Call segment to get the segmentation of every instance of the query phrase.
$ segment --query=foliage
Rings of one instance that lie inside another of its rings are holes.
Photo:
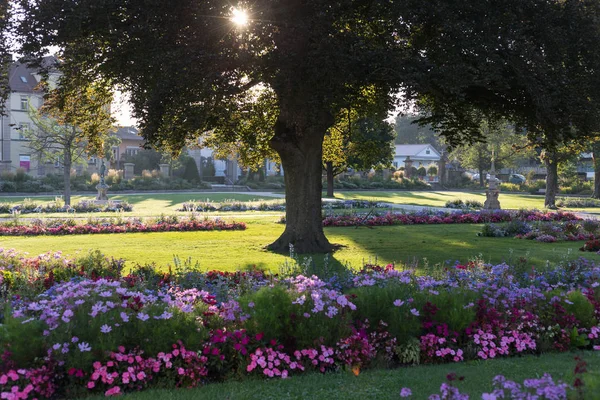
[[[31,106],[28,113],[36,128],[22,133],[28,140],[27,146],[37,155],[40,161],[48,161],[62,165],[64,169],[64,193],[66,205],[70,205],[70,177],[72,164],[84,162],[86,157],[95,156],[103,156],[103,143],[110,134],[113,129],[114,120],[110,114],[110,105],[112,101],[112,93],[108,87],[99,83],[93,83],[85,86],[74,88],[66,94],[60,93],[62,89],[55,89],[46,94],[43,106],[38,111]]]
[[[26,392],[42,398],[63,397],[81,397],[83,392],[109,395],[155,387],[193,387],[203,382],[255,375],[284,378],[308,370],[326,372],[348,365],[356,375],[382,356],[391,364],[457,362],[464,360],[486,359],[547,352],[541,345],[550,339],[555,350],[566,351],[571,347],[600,350],[600,292],[598,288],[600,268],[584,259],[530,276],[507,264],[489,265],[476,261],[465,265],[457,264],[435,275],[418,275],[412,270],[399,271],[392,266],[367,265],[361,271],[348,271],[352,276],[341,290],[316,277],[295,276],[287,277],[268,276],[259,272],[226,274],[215,271],[204,273],[189,269],[160,274],[144,268],[122,277],[118,270],[99,273],[113,278],[90,277],[87,270],[77,279],[66,278],[52,282],[34,292],[14,291],[22,297],[10,304],[9,312],[0,326],[0,345],[13,355],[4,352],[0,369],[0,391],[30,387]],[[545,377],[543,382],[529,382],[528,388],[551,387]],[[233,290],[217,301],[217,291],[224,286]],[[102,257],[92,253],[84,263],[93,264]],[[248,285],[244,294],[234,290],[239,285]],[[7,255],[7,265],[13,261],[15,253]],[[452,382],[457,377],[451,373],[448,378]],[[367,321],[380,321],[376,326]],[[3,266],[0,271],[12,270]]]
[[[428,118],[435,128],[441,128],[452,145],[478,138],[478,118],[471,115],[474,106],[488,115],[501,115],[527,128],[528,134],[539,141],[554,143],[597,132],[599,121],[597,64],[598,50],[597,8],[593,5],[555,1],[540,4],[535,0],[511,0],[510,4],[472,1],[465,5],[453,1],[364,3],[354,0],[335,0],[325,13],[320,1],[294,2],[287,7],[271,7],[270,1],[262,0],[247,6],[251,23],[243,27],[232,25],[230,2],[217,0],[201,2],[186,0],[166,9],[164,4],[135,1],[123,10],[110,1],[83,0],[72,8],[69,0],[20,0],[23,16],[17,30],[23,40],[22,53],[39,57],[45,48],[53,45],[61,48],[63,86],[74,86],[99,77],[131,93],[133,111],[149,144],[177,151],[206,132],[223,128],[231,113],[235,121],[240,97],[246,102],[257,90],[272,91],[278,114],[268,146],[279,154],[287,178],[303,183],[285,185],[290,198],[301,199],[287,210],[287,229],[272,247],[281,252],[292,242],[301,252],[326,252],[332,249],[320,226],[318,213],[305,214],[302,209],[319,203],[323,139],[341,109],[365,104],[364,90],[374,90],[378,113],[385,113],[397,102],[395,95],[401,88],[408,100],[419,100],[419,105],[430,111]],[[106,13],[91,12],[96,7],[107,9]]]
[[[0,236],[23,236],[56,235],[94,234],[117,233],[142,232],[196,231],[225,230],[245,230],[247,226],[243,223],[239,223],[233,222],[229,223],[219,219],[215,220],[208,220],[200,221],[194,218],[182,221],[176,220],[162,221],[160,220],[155,223],[145,223],[137,219],[132,219],[125,221],[121,221],[117,220],[116,223],[108,223],[102,220],[92,221],[81,224],[74,223],[65,224],[64,221],[56,220],[51,220],[46,223],[40,220],[33,224],[29,225],[25,225],[15,224],[11,222],[0,224]]]

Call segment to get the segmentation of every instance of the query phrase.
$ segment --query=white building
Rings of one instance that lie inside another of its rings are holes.
[[[400,145],[395,145],[395,153],[393,161],[393,164],[395,168],[405,167],[405,161],[409,156],[412,161],[412,166],[418,168],[421,166],[427,167],[431,164],[436,164],[441,159],[441,155],[432,145],[426,144],[404,144]]]

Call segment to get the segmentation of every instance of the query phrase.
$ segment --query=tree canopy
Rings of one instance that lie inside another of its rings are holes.
[[[9,69],[12,59],[9,50],[9,40],[8,36],[9,30],[10,3],[6,1],[0,2],[0,115],[2,115],[4,111],[4,103],[9,93],[10,87],[9,89],[8,78]]]
[[[599,131],[600,118],[600,45],[600,0],[407,0],[399,2],[371,0],[257,0],[234,5],[248,13],[249,23],[243,27],[232,23],[232,2],[224,0],[18,0],[23,17],[19,32],[23,39],[23,52],[40,57],[47,45],[61,46],[63,85],[75,85],[82,81],[106,80],[131,93],[134,114],[148,143],[176,151],[195,138],[218,127],[238,109],[239,98],[260,87],[273,91],[277,112],[269,147],[279,155],[285,172],[286,190],[286,230],[270,248],[284,252],[292,243],[298,252],[321,252],[333,249],[322,231],[321,210],[322,142],[341,109],[365,103],[364,90],[372,90],[382,113],[393,107],[400,89],[409,100],[430,111],[426,119],[454,145],[479,139],[479,122],[470,111],[475,107],[484,115],[502,115],[524,127],[533,139],[548,146],[573,137],[589,135]]]

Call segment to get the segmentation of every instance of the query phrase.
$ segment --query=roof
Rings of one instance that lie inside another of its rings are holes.
[[[128,126],[130,127],[120,127],[116,132],[116,136],[122,139],[123,140],[136,140],[141,141],[145,140],[139,135],[139,133],[138,129],[132,126]]]
[[[403,144],[399,145],[395,145],[395,156],[415,156],[429,148],[435,153],[431,155],[439,157],[440,155],[438,151],[430,144]]]
[[[9,84],[11,91],[16,92],[20,92],[33,93],[35,88],[39,83],[33,74],[34,71],[30,69],[24,64],[19,63],[15,63],[10,66],[9,73]]]
[[[28,67],[26,63],[16,62],[9,67],[9,84],[11,91],[16,92],[34,93],[39,82],[34,75],[37,72],[33,69]],[[57,60],[54,56],[45,57],[42,61],[42,65],[50,70],[50,72],[55,71],[55,69],[51,67],[56,64]]]

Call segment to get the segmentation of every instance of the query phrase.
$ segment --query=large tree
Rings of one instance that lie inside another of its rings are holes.
[[[464,111],[476,106],[487,113],[500,113],[528,128],[532,135],[543,131],[545,143],[553,143],[574,136],[587,134],[598,126],[600,88],[598,19],[600,15],[599,0],[412,0],[398,1],[356,0],[257,0],[236,5],[249,13],[249,25],[236,27],[230,19],[232,6],[229,0],[19,0],[23,14],[20,33],[25,39],[24,53],[39,55],[47,45],[61,46],[65,77],[83,76],[87,79],[109,79],[131,93],[134,113],[148,142],[177,151],[189,140],[213,129],[230,112],[237,97],[260,86],[269,88],[275,95],[278,114],[270,147],[279,154],[286,175],[286,231],[270,247],[283,252],[292,243],[298,252],[324,252],[333,249],[322,230],[321,211],[322,142],[338,111],[358,103],[365,88],[372,88],[383,99],[382,108],[390,109],[399,89],[428,109],[435,128],[442,126],[447,139],[452,145],[477,137],[478,121],[470,120]]]

